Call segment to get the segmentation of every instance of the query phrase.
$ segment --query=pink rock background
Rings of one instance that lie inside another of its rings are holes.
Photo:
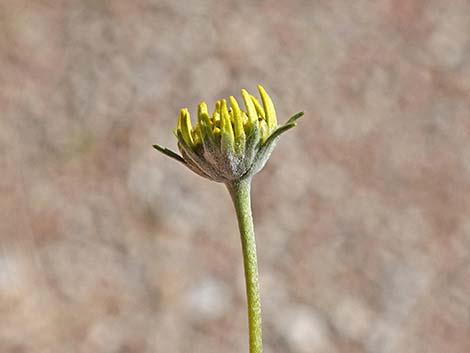
[[[193,113],[201,98],[212,105],[216,99],[264,84],[274,99],[281,122],[300,109],[307,112],[299,127],[283,137],[264,171],[255,178],[253,191],[263,295],[265,351],[271,353],[470,353],[470,4],[469,0],[247,1],[88,0],[84,1],[0,0],[0,353],[230,353],[247,352],[245,297],[238,232],[228,195],[222,186],[203,180],[150,148],[156,142],[175,148],[172,131],[180,108],[187,105]]]

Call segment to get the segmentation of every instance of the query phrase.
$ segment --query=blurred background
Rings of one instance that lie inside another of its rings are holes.
[[[188,107],[193,114],[202,98],[212,106],[219,97],[237,96],[243,87],[254,93],[260,82],[273,97],[281,123],[299,110],[307,112],[297,128],[283,136],[265,169],[255,177],[253,191],[264,314],[265,351],[271,353],[470,353],[470,4],[469,0],[249,1],[113,0],[57,1],[0,0],[0,353],[223,353],[247,352],[247,325],[241,250],[232,204],[224,187],[201,178],[151,148],[153,142],[176,148],[173,132],[180,107]]]

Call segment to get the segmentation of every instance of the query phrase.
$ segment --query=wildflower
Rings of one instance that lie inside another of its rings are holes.
[[[181,109],[175,133],[178,140],[178,148],[181,155],[159,145],[153,145],[157,150],[182,163],[194,172],[201,176],[217,182],[229,183],[234,181],[253,176],[263,168],[274,148],[279,136],[283,133],[296,125],[296,120],[302,116],[302,112],[295,115],[282,125],[278,126],[276,114],[272,100],[261,85],[257,86],[261,97],[261,103],[243,88],[241,92],[246,110],[242,110],[236,99],[232,95],[229,100],[230,107],[225,99],[218,100],[211,115],[205,102],[201,102],[198,107],[197,122],[193,128],[188,108]]]
[[[296,125],[296,120],[302,116],[302,112],[295,114],[285,124],[278,126],[274,106],[271,99],[262,86],[258,86],[262,104],[246,91],[242,89],[242,95],[246,111],[242,110],[235,97],[229,97],[230,109],[225,99],[217,101],[214,111],[210,115],[205,101],[199,104],[197,122],[193,129],[188,109],[181,109],[175,133],[181,155],[159,145],[153,145],[157,150],[182,163],[196,173],[211,180],[224,183],[230,193],[237,216],[241,238],[247,295],[250,353],[262,353],[262,332],[260,295],[255,237],[250,198],[251,178],[263,168],[281,134]]]

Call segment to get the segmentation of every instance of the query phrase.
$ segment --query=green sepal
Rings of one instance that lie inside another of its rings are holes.
[[[190,170],[199,175],[207,179],[212,180],[213,180],[212,176],[207,173],[194,162],[188,155],[188,154],[185,149],[178,144],[178,146],[184,158],[187,162],[186,165]]]
[[[171,158],[172,158],[186,165],[186,161],[179,155],[175,152],[163,146],[156,144],[152,146],[154,148],[160,152]]]
[[[290,118],[288,120],[285,124],[275,130],[267,139],[263,144],[264,145],[271,143],[272,141],[278,137],[283,133],[296,126],[297,124],[296,120],[300,119],[304,114],[304,112],[299,112],[294,115]]]
[[[179,131],[178,132],[178,142],[179,140],[178,146],[183,157],[186,161],[190,161],[206,174],[213,180],[220,181],[220,177],[216,170],[202,157],[194,150],[188,145]],[[189,167],[190,162],[188,162]]]
[[[296,120],[297,120],[304,115],[304,112],[299,112],[295,114],[290,118],[288,120],[284,125],[296,122]]]
[[[294,127],[298,124],[294,123],[290,123],[282,126],[275,130],[264,142],[262,146],[267,145],[271,143],[281,135],[281,134]]]
[[[260,138],[260,132],[259,128],[257,124],[255,124],[249,134],[247,135],[246,142],[244,158],[244,166],[245,174],[251,166],[259,149],[260,143],[261,143]]]
[[[255,157],[251,169],[246,173],[253,175],[259,172],[263,168],[272,152],[280,135],[289,130],[297,125],[296,120],[302,116],[304,112],[301,112],[296,114],[288,120],[288,122],[275,130],[261,145]]]

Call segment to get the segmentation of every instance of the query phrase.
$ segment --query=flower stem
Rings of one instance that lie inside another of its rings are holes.
[[[251,206],[250,192],[251,186],[251,178],[247,178],[228,184],[227,187],[230,193],[236,212],[240,231],[243,255],[245,277],[248,308],[249,338],[249,353],[262,353],[262,325],[260,296],[257,259],[255,238]]]

